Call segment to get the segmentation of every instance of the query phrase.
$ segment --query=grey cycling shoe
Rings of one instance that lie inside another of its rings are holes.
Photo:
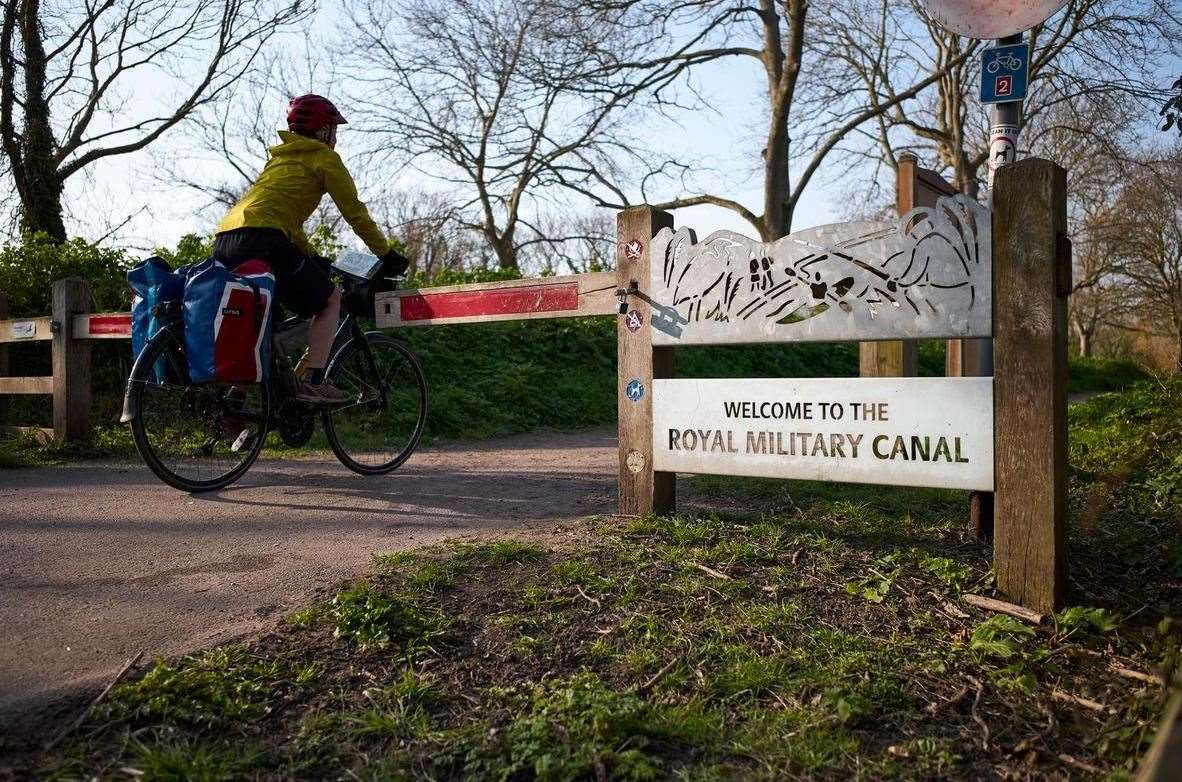
[[[306,381],[300,385],[295,397],[299,401],[318,406],[335,405],[343,404],[352,401],[352,397],[346,392],[327,381],[317,384]]]

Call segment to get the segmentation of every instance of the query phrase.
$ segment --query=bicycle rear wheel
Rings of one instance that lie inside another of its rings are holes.
[[[341,348],[333,358],[326,374],[328,379],[353,398],[350,403],[325,410],[322,415],[323,427],[332,450],[344,465],[358,474],[373,475],[391,472],[405,462],[413,452],[420,440],[427,416],[428,397],[426,380],[417,358],[404,344],[380,333],[372,332],[365,335],[365,344],[354,339]]]
[[[270,393],[266,383],[233,385],[217,384],[194,384],[189,379],[183,341],[172,328],[164,328],[147,344],[134,365],[128,385],[129,401],[134,412],[130,422],[136,447],[148,467],[165,483],[185,492],[201,492],[223,488],[240,478],[256,459],[265,440],[270,411]]]

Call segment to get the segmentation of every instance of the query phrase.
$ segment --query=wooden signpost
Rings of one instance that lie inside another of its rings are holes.
[[[964,195],[949,195],[907,211],[894,223],[854,223],[809,229],[768,244],[723,230],[698,242],[692,230],[665,228],[646,247],[644,238],[656,223],[625,219],[640,209],[621,215],[620,246],[636,249],[635,266],[621,268],[620,282],[638,284],[629,301],[642,303],[652,347],[621,330],[621,513],[672,508],[671,472],[685,472],[962,488],[997,493],[996,569],[999,590],[1014,601],[1043,612],[1053,611],[1063,598],[1066,444],[1065,297],[1070,288],[1068,262],[1063,257],[1065,221],[1064,171],[1048,161],[1030,160],[999,170],[993,212]],[[670,374],[671,361],[657,352],[670,346],[802,341],[888,341],[931,338],[986,339],[996,340],[996,378],[753,380],[658,379]],[[635,430],[651,421],[652,459],[647,458]],[[640,454],[628,466],[625,453]]]
[[[619,513],[627,515],[673,512],[676,502],[674,473],[655,469],[653,457],[653,388],[655,379],[671,377],[673,370],[673,352],[671,347],[655,347],[651,325],[655,316],[651,298],[640,292],[648,290],[653,271],[655,236],[671,230],[674,222],[670,214],[646,206],[622,211],[618,216],[617,266],[616,270],[618,289],[625,292],[626,311],[618,317],[617,334],[618,437]]]

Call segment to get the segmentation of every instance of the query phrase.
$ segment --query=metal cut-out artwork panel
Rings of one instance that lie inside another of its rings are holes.
[[[804,229],[767,244],[729,231],[714,232],[699,244],[692,229],[663,230],[652,240],[651,321],[655,345],[980,337],[991,336],[991,216],[987,208],[964,195],[940,198],[935,206],[915,208],[896,222],[851,222]]]

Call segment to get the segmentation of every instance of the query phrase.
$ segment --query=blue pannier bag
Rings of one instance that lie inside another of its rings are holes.
[[[240,265],[232,272],[215,259],[211,258],[193,267],[184,288],[184,332],[190,379],[196,383],[248,383],[264,381],[269,368],[272,301],[276,282],[268,264],[260,260],[250,260]]]
[[[131,314],[133,360],[137,359],[149,341],[166,321],[162,307],[171,302],[180,302],[183,298],[186,267],[174,271],[161,258],[153,256],[139,263],[127,272],[126,277],[133,294]],[[160,379],[163,375],[163,360],[157,364],[156,378]]]

